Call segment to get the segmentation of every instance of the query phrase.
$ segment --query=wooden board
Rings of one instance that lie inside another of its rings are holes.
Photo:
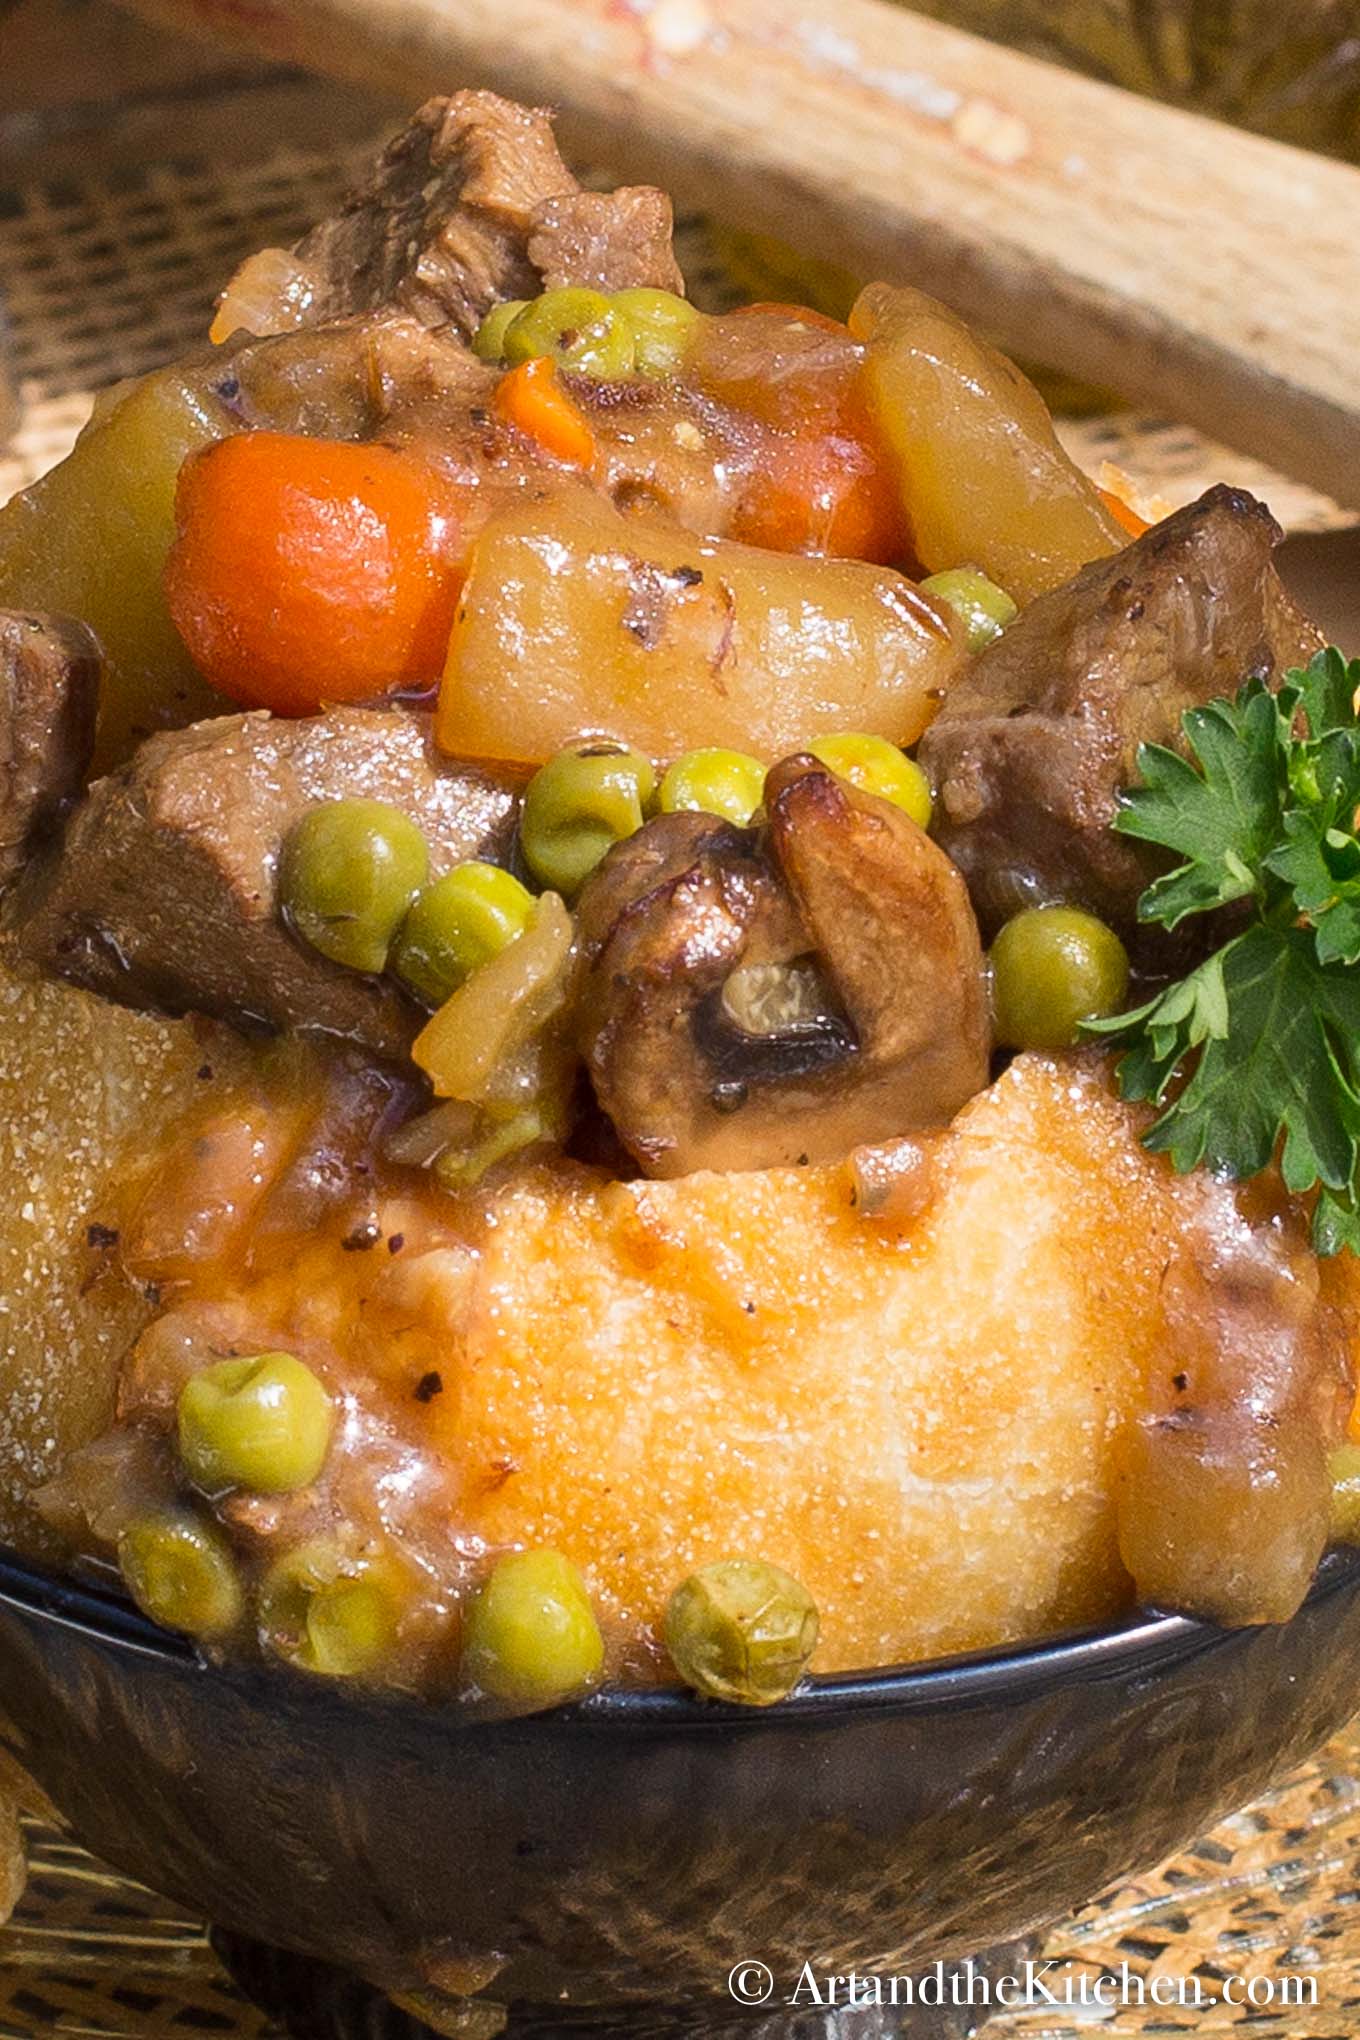
[[[151,17],[201,26],[280,59],[413,96],[479,82],[561,109],[563,131],[580,153],[866,274],[913,281],[948,301],[1010,348],[1167,410],[1360,508],[1360,256],[1360,171],[1074,75],[876,0],[251,0],[138,0]]]

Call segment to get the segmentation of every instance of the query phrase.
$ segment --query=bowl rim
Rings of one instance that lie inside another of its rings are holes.
[[[707,1701],[679,1687],[604,1687],[581,1701],[527,1717],[481,1714],[464,1703],[331,1685],[323,1689],[331,1705],[341,1697],[373,1710],[412,1713],[466,1730],[483,1726],[540,1733],[545,1721],[584,1728],[767,1728],[892,1712],[909,1713],[1024,1699],[1053,1686],[1116,1676],[1137,1660],[1146,1668],[1250,1640],[1260,1629],[1227,1629],[1200,1617],[1135,1608],[1120,1618],[1029,1642],[889,1667],[811,1676],[788,1698],[767,1709]],[[116,1592],[42,1566],[0,1543],[0,1603],[101,1644],[239,1685],[245,1684],[317,1703],[318,1682],[284,1667],[209,1661],[190,1640],[161,1629]],[[1324,1554],[1302,1609],[1360,1583],[1360,1547],[1338,1546]]]

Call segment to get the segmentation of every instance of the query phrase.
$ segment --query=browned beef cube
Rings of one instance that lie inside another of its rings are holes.
[[[17,874],[33,846],[54,827],[65,807],[81,790],[92,753],[101,664],[97,641],[85,626],[68,618],[0,611],[0,887],[8,884]]]
[[[963,870],[986,933],[1023,905],[1058,900],[1086,906],[1125,930],[1133,924],[1137,899],[1156,867],[1145,847],[1111,831],[1119,790],[1134,781],[1140,743],[1178,744],[1185,709],[1234,692],[1252,674],[1273,682],[1289,667],[1307,662],[1321,641],[1287,597],[1270,560],[1282,532],[1263,505],[1241,490],[1220,486],[1037,601],[956,681],[919,754],[937,789],[937,838]]]
[[[321,277],[313,317],[321,319],[388,307],[413,315],[430,327],[452,325],[469,339],[493,304],[566,282],[609,290],[635,284],[682,289],[670,242],[672,209],[664,193],[645,187],[585,194],[559,156],[548,115],[482,91],[465,91],[429,101],[384,152],[369,179],[299,243],[296,253]]]
[[[432,745],[429,717],[401,710],[345,707],[295,722],[260,713],[222,718],[149,738],[122,770],[96,783],[73,818],[53,868],[23,902],[22,948],[40,966],[129,1005],[218,1015],[247,1027],[324,1030],[392,1056],[404,1051],[422,1015],[391,982],[362,976],[332,963],[291,935],[277,911],[276,880],[280,845],[295,821],[314,803],[349,797],[375,798],[402,809],[423,828],[435,877],[467,858],[500,859],[513,839],[518,801],[512,789],[473,769],[444,760]]]

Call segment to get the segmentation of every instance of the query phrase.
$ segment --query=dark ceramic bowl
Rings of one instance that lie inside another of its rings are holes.
[[[676,1692],[611,1691],[547,1716],[497,1723],[251,1667],[210,1668],[118,1601],[0,1558],[0,1702],[18,1754],[92,1851],[213,1921],[238,1972],[303,2034],[387,2035],[417,2030],[374,1995],[436,1993],[446,2031],[457,2030],[457,1994],[480,1987],[524,2033],[825,2032],[833,2026],[775,2016],[806,1960],[818,1971],[912,1972],[1014,1939],[1161,1857],[1305,1756],[1353,1712],[1360,1637],[1360,1553],[1332,1553],[1301,1612],[1287,1625],[1231,1632],[1179,1617],[1150,1617],[1032,1648],[862,1676],[825,1678],[768,1713],[704,1705]],[[774,1972],[773,1998],[745,2020],[726,1988],[733,1965],[758,1960]],[[866,2014],[835,2031],[888,2031]],[[469,2034],[495,2024],[479,1999]]]

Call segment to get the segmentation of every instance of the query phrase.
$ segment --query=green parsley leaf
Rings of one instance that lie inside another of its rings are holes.
[[[1295,669],[1286,675],[1280,694],[1281,706],[1287,710],[1290,702],[1295,701],[1305,714],[1310,741],[1316,743],[1335,731],[1353,733],[1356,722],[1356,697],[1360,690],[1360,660],[1348,661],[1334,645],[1317,654],[1306,669]]]
[[[1120,1025],[1147,1043],[1121,1087],[1125,1095],[1163,1101],[1190,1050],[1200,1051],[1188,1079],[1145,1136],[1148,1147],[1168,1153],[1179,1172],[1203,1165],[1242,1179],[1267,1168],[1283,1133],[1282,1173],[1290,1190],[1305,1191],[1318,1182],[1342,1190],[1351,1182],[1360,1130],[1360,973],[1319,964],[1309,930],[1256,924],[1142,1011],[1100,1025],[1100,1032],[1117,1040]]]
[[[1331,803],[1320,804],[1312,811],[1293,810],[1282,818],[1284,843],[1267,858],[1267,868],[1289,886],[1297,909],[1316,929],[1316,945],[1319,961],[1353,964],[1360,960],[1360,845],[1353,831],[1338,826]]]
[[[1203,963],[1140,1007],[1084,1030],[1121,1051],[1117,1070],[1122,1094],[1159,1108],[1144,1140],[1182,1172],[1201,1165],[1243,1179],[1278,1162],[1287,1189],[1316,1194],[1312,1237],[1320,1255],[1360,1249],[1360,718],[1360,665],[1332,648],[1286,676],[1275,697],[1258,681],[1183,718],[1188,758],[1161,747],[1143,747],[1137,760],[1144,784],[1127,792],[1114,827],[1180,858],[1139,900],[1139,919],[1174,928],[1189,916],[1250,900],[1250,916]]]
[[[1360,1207],[1352,1190],[1342,1195],[1325,1188],[1320,1194],[1314,1213],[1313,1226],[1313,1241],[1316,1252],[1325,1258],[1346,1249],[1360,1254]]]
[[[1186,861],[1150,886],[1139,903],[1139,918],[1174,928],[1184,919],[1259,892],[1265,858],[1278,836],[1284,790],[1279,734],[1280,711],[1273,696],[1258,682],[1249,684],[1235,701],[1219,700],[1185,713],[1183,726],[1192,761],[1165,747],[1143,745],[1137,756],[1143,785],[1127,793],[1115,825],[1121,833],[1180,852]]]

